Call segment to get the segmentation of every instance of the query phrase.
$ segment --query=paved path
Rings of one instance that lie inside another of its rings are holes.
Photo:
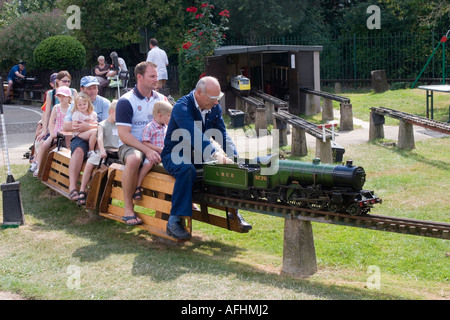
[[[28,159],[23,158],[23,155],[28,151],[34,140],[36,126],[39,120],[41,119],[42,111],[40,107],[28,105],[17,105],[3,105],[3,115],[6,131],[6,136],[9,158],[11,164],[28,164]],[[0,167],[6,166],[6,156],[3,133],[3,128],[0,129]]]

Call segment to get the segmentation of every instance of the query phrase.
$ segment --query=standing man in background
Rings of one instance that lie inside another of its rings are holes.
[[[157,89],[161,89],[165,87],[168,78],[167,67],[169,63],[167,55],[165,51],[159,48],[157,39],[152,38],[149,45],[150,49],[146,61],[155,63],[157,65],[158,79],[158,85]]]

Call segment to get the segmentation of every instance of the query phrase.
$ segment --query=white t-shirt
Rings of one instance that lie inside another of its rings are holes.
[[[148,55],[146,61],[155,63],[157,65],[158,79],[159,80],[166,80],[168,79],[168,75],[166,66],[169,64],[167,55],[165,51],[156,46],[148,52]]]

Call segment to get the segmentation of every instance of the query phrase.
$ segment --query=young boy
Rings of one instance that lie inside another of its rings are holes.
[[[173,106],[167,101],[159,101],[155,103],[153,110],[153,120],[148,124],[146,126],[143,133],[143,144],[161,154],[164,144],[164,140],[171,114]],[[145,159],[143,165],[140,169],[138,178],[138,182],[136,190],[133,196],[133,199],[138,200],[142,199],[142,193],[141,185],[146,175],[156,163],[152,163],[147,159]]]
[[[99,165],[101,159],[107,157],[107,150],[117,151],[119,144],[119,138],[115,120],[117,100],[113,100],[109,108],[109,113],[108,118],[99,123],[98,127],[97,140],[97,144],[99,149],[91,156],[87,160],[81,183],[79,195],[77,202],[79,206],[86,204],[86,188],[91,176],[92,171],[95,167]]]

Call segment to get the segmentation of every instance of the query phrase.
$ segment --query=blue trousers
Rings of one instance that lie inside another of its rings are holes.
[[[193,188],[197,175],[195,166],[192,164],[174,164],[171,159],[171,155],[169,154],[162,158],[163,165],[166,171],[176,179],[173,190],[172,199],[171,215],[178,216],[192,216],[192,196]]]

